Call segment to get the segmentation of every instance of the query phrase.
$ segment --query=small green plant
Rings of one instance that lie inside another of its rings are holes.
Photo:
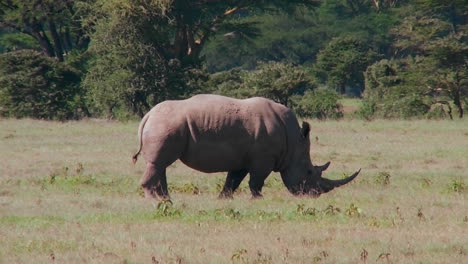
[[[375,176],[374,181],[375,183],[380,185],[385,186],[390,184],[390,180],[391,176],[390,173],[386,172],[380,172]]]
[[[332,205],[328,205],[323,211],[324,214],[327,215],[335,215],[341,212],[341,209],[337,207],[335,207]]]
[[[75,174],[70,173],[69,167],[65,166],[54,170],[50,173],[48,177],[42,180],[42,187],[44,188],[48,185],[72,186],[79,185],[90,185],[98,183],[95,176],[91,175],[83,174],[84,168],[82,163],[78,163],[75,170]]]
[[[225,208],[227,209],[216,209],[215,212],[215,217],[218,216],[228,219],[233,220],[238,220],[242,219],[242,215],[238,210],[230,208]]]
[[[259,220],[270,220],[281,219],[282,217],[281,213],[279,212],[267,212],[263,210],[258,210],[256,214],[257,215]]]
[[[307,208],[306,209],[305,204],[298,204],[296,208],[296,214],[302,216],[316,216],[318,212],[318,210],[317,209],[312,207],[313,208]]]
[[[381,224],[379,220],[375,217],[372,217],[368,220],[367,225],[373,227],[377,227],[377,228],[381,226]]]
[[[232,262],[235,263],[248,263],[248,259],[247,255],[248,251],[247,250],[242,248],[235,251],[231,257]]]
[[[464,192],[464,191],[466,188],[466,186],[463,180],[461,179],[453,179],[449,185],[448,188],[451,192],[460,193]]]
[[[173,185],[169,186],[169,190],[175,192],[191,194],[197,195],[201,193],[200,188],[196,185],[192,183],[186,183],[188,184],[178,185]]]
[[[155,217],[170,217],[179,216],[183,213],[181,211],[175,208],[170,200],[164,200],[160,202],[159,202],[156,209],[155,213]]]
[[[261,251],[257,251],[256,257],[252,260],[252,263],[255,264],[268,264],[272,263],[272,257],[268,255],[263,254]]]
[[[352,203],[351,203],[349,207],[345,210],[345,214],[349,217],[357,217],[361,216],[362,210],[358,207]]]

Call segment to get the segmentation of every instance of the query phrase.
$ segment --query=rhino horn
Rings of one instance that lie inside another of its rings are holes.
[[[320,187],[320,193],[326,193],[337,187],[341,186],[350,182],[351,181],[360,173],[361,169],[360,169],[352,175],[344,179],[338,180],[332,180],[324,178],[321,178],[319,183]]]
[[[329,166],[331,162],[330,161],[324,164],[319,166],[315,166],[316,168],[322,172],[326,170]]]

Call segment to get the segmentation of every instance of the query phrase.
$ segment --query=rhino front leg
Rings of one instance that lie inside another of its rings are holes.
[[[271,172],[271,170],[267,171],[257,170],[255,171],[251,171],[250,174],[249,186],[251,191],[252,197],[253,198],[262,198],[262,194],[261,194],[265,179],[266,179]]]
[[[168,200],[170,199],[167,186],[166,173],[166,168],[158,167],[148,161],[144,175],[140,183],[144,191],[146,198],[156,198],[156,194],[161,200]]]
[[[228,172],[225,184],[220,194],[219,193],[219,198],[222,199],[228,198],[229,199],[233,198],[233,194],[235,191],[239,186],[242,181],[246,176],[249,170],[245,169],[241,169],[243,170],[236,171],[232,171]]]

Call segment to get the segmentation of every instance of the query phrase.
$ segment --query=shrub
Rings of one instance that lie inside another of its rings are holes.
[[[15,117],[19,118],[28,117],[43,119],[67,119],[79,117],[81,111],[85,110],[79,85],[80,79],[80,73],[73,68],[65,64],[31,50],[21,50],[0,55],[0,115],[10,117]]]
[[[341,98],[335,91],[328,89],[319,89],[317,90],[305,93],[304,96],[296,96],[294,102],[293,108],[298,115],[302,117],[311,117],[321,119],[337,119],[343,117],[342,105],[337,101]]]

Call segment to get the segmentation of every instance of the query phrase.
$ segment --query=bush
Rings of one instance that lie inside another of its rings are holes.
[[[342,105],[337,101],[341,98],[335,91],[328,89],[317,89],[319,90],[311,91],[306,93],[302,96],[296,96],[294,99],[294,104],[293,108],[298,115],[302,117],[311,117],[321,119],[337,119],[343,117]]]
[[[29,117],[43,119],[56,119],[60,120],[74,118],[78,117],[84,109],[81,91],[79,86],[80,78],[79,72],[73,68],[65,64],[31,50],[21,50],[0,55],[0,115],[3,116],[20,118]]]

